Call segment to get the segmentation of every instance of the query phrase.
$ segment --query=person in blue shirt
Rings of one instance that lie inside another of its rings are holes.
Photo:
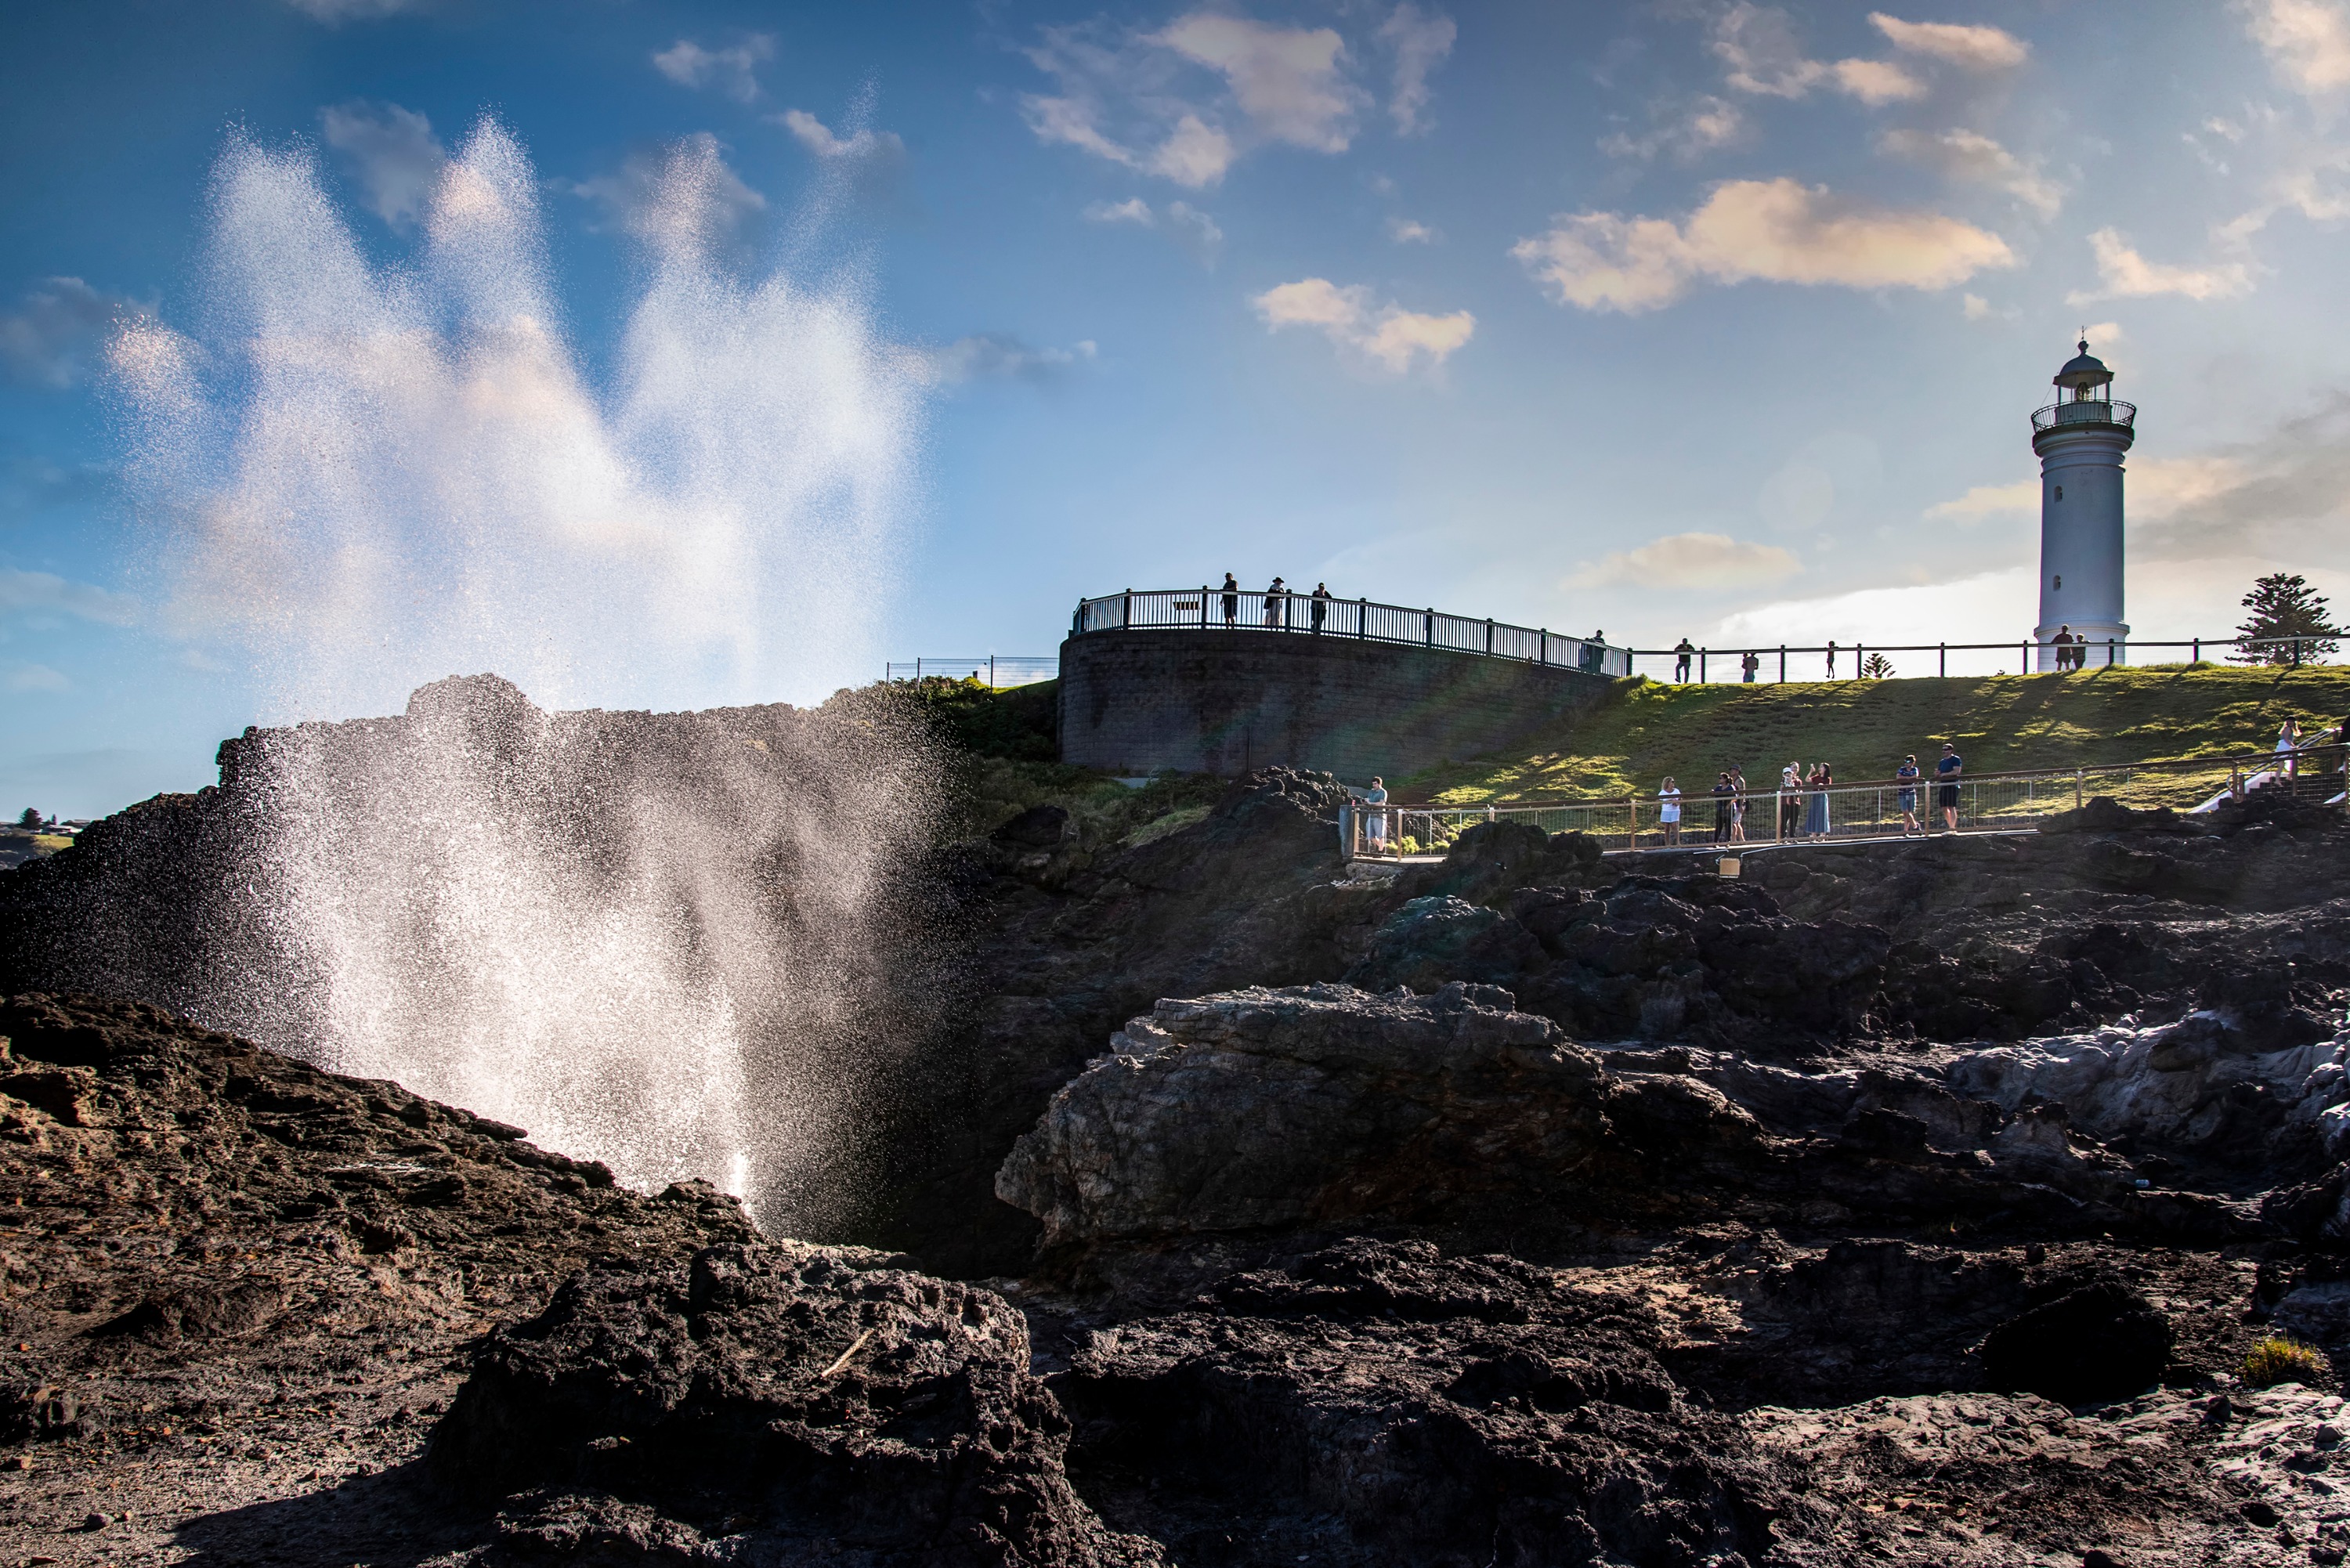
[[[1897,798],[1903,821],[1903,836],[1907,836],[1921,832],[1921,827],[1917,815],[1918,794],[1916,783],[1921,776],[1921,771],[1914,754],[1908,754],[1894,775],[1903,783]]]
[[[1947,831],[1955,833],[1960,802],[1960,779],[1963,766],[1962,760],[1952,743],[1946,742],[1942,749],[1943,754],[1937,764],[1939,805],[1941,809]]]

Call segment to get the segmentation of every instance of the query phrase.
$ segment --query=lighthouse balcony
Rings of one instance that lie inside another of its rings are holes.
[[[2079,424],[2115,425],[2128,428],[2133,427],[2136,411],[2135,404],[2125,401],[2092,399],[2062,402],[2043,408],[2033,414],[2033,426],[2035,431]]]

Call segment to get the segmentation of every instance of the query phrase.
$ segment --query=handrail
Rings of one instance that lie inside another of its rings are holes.
[[[2134,429],[2135,404],[2126,401],[2092,399],[2060,402],[2035,410],[2031,419],[2034,431],[2077,424],[2107,424]]]
[[[1203,587],[1197,589],[1130,591],[1081,600],[1072,619],[1071,636],[1121,630],[1262,631],[1380,642],[1468,653],[1609,677],[1630,675],[1630,650],[1589,639],[1425,608],[1290,592]]]
[[[2350,630],[2330,636],[2312,633],[2260,639],[2230,634],[2219,637],[2165,639],[2106,638],[2064,644],[2027,637],[2010,641],[1928,644],[1824,643],[1816,645],[1780,644],[1723,648],[1702,646],[1627,649],[1628,659],[1672,659],[1676,680],[1683,679],[1679,666],[1684,655],[1700,683],[1710,683],[1712,660],[1739,661],[1751,653],[1760,661],[1777,660],[1775,680],[1788,680],[1785,659],[1797,655],[1835,656],[1841,667],[1823,679],[1842,680],[1872,679],[1862,669],[1870,654],[1937,654],[1937,676],[1946,675],[1950,653],[2017,651],[2021,667],[2032,665],[2033,653],[2051,654],[2069,646],[2081,670],[2120,665],[2134,652],[2165,649],[2188,649],[2190,662],[2203,663],[2205,650],[2288,649],[2293,666],[2298,669],[2305,653],[2312,661],[2336,650]],[[1742,670],[1742,664],[1729,663],[1722,668]]]

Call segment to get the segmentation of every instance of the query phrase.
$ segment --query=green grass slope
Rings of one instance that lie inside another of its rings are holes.
[[[2350,667],[2249,669],[2209,665],[2097,669],[2067,674],[1771,684],[1664,685],[1642,679],[1622,682],[1613,701],[1528,740],[1510,754],[1445,763],[1402,781],[1399,798],[1461,805],[1651,794],[1666,774],[1700,794],[1721,769],[1737,763],[1754,784],[1773,784],[1787,761],[1830,762],[1841,781],[1882,779],[1911,752],[1929,769],[1944,740],[1955,741],[1971,773],[2237,755],[2268,749],[2284,718],[2327,728],[2350,718]],[[2223,763],[2210,769],[2160,780],[2146,775],[2115,793],[2143,802],[2181,800],[2227,775]]]

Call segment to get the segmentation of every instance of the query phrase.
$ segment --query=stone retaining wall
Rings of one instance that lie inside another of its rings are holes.
[[[1349,782],[1404,774],[1448,758],[1465,758],[1500,749],[1565,715],[1604,701],[1615,680],[1570,670],[1465,653],[1332,637],[1260,631],[1112,630],[1072,636],[1060,649],[1060,740],[1063,762],[1136,775],[1168,769],[1236,776],[1256,767],[1283,764],[1328,771]]]

